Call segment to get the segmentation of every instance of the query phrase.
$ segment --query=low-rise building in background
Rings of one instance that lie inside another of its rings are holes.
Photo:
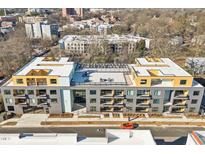
[[[36,23],[26,23],[25,26],[27,37],[32,39],[33,38],[37,38],[48,39],[57,38],[59,35],[58,28],[60,27],[56,24],[49,24],[38,22]]]
[[[103,47],[106,48],[105,47],[112,51],[114,53],[118,53],[122,52],[123,49],[127,51],[129,53],[131,53],[135,51],[138,44],[138,43],[142,41],[144,44],[144,48],[149,49],[150,45],[150,39],[138,36],[128,35],[102,35],[65,35],[60,41],[59,39],[59,43],[60,49],[64,49],[66,51],[70,53],[79,53],[77,54],[89,53],[93,47],[94,46],[98,47],[99,48],[98,52],[105,52],[103,49]],[[103,46],[102,49],[100,46]]]

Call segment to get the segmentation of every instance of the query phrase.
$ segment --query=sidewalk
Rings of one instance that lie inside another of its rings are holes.
[[[7,120],[1,123],[2,124],[4,124],[8,122],[17,122],[17,124],[12,126],[9,126],[5,125],[1,127],[46,127],[63,126],[63,123],[64,122],[72,123],[73,122],[96,122],[96,121],[100,122],[100,121],[104,122],[108,122],[112,123],[113,121],[113,124],[96,124],[99,126],[115,126],[113,127],[119,126],[119,123],[122,122],[127,122],[128,120],[128,118],[124,118],[121,116],[118,118],[113,118],[113,116],[112,116],[109,118],[104,118],[104,116],[102,116],[98,118],[77,118],[79,117],[74,115],[74,117],[72,118],[49,118],[49,115],[47,114],[25,114],[20,118],[15,118]],[[151,125],[152,126],[157,125],[155,126],[164,126],[166,125],[159,124],[156,123],[158,122],[182,122],[184,123],[189,122],[193,123],[194,122],[201,122],[205,124],[205,119],[193,119],[187,118],[184,116],[181,118],[151,118],[143,117],[145,118],[140,118],[132,119],[131,117],[131,122],[140,122],[144,123],[149,122],[155,123]],[[46,122],[50,123],[55,122],[62,122],[62,125],[41,125],[41,122]],[[78,125],[75,126],[90,126],[93,124],[85,125],[87,124],[81,124],[83,125],[78,124]],[[65,126],[74,126],[76,125],[72,124],[70,125],[64,125]],[[171,125],[167,125],[165,126],[169,126]],[[118,124],[114,124],[117,123],[118,121]],[[149,124],[145,125],[148,126]],[[186,125],[189,126],[191,125]]]

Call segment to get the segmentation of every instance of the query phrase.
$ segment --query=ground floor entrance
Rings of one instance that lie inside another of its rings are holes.
[[[85,108],[86,106],[86,90],[74,90],[73,93],[74,102],[73,107],[73,111],[74,111]]]

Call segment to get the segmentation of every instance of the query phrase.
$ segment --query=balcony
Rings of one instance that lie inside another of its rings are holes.
[[[13,92],[13,96],[18,97],[25,97],[25,90],[23,89],[14,89]]]
[[[114,92],[114,96],[117,97],[124,97],[124,90],[115,90]]]
[[[172,113],[184,113],[185,111],[185,107],[178,107],[180,108],[176,107],[178,108],[172,108]]]
[[[150,100],[146,99],[137,99],[136,104],[138,106],[150,106]]]
[[[100,103],[102,107],[103,106],[112,106],[114,104],[114,100],[112,99],[101,99]]]
[[[113,113],[114,112],[122,112],[123,110],[123,108],[121,107],[114,107]]]
[[[48,103],[47,99],[37,99],[37,104],[39,105],[43,105],[48,104]]]
[[[151,99],[151,96],[150,91],[142,90],[138,90],[137,93],[137,97],[140,98],[146,98]]]
[[[100,96],[107,97],[113,97],[114,95],[114,91],[112,90],[101,90]]]
[[[147,107],[136,107],[136,111],[135,109],[136,112],[145,113],[149,112],[149,108]]]
[[[185,106],[186,104],[186,100],[182,100],[180,99],[178,100],[174,100],[173,105],[178,106]]]
[[[26,99],[22,98],[18,99],[15,99],[15,105],[22,105],[27,106],[27,104],[28,104]]]
[[[114,108],[112,107],[102,107],[101,110],[101,112],[113,112],[114,110]]]
[[[184,99],[189,99],[188,91],[186,90],[178,90],[174,92],[176,93],[175,94],[174,97]]]
[[[114,99],[114,106],[124,106],[124,99]]]

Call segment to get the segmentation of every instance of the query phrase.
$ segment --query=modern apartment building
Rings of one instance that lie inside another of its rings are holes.
[[[204,91],[204,87],[194,80],[192,76],[168,58],[136,58],[136,64],[100,64],[84,64],[69,62],[69,58],[57,58],[39,57],[34,59],[13,75],[11,79],[6,82],[1,88],[3,95],[4,103],[6,111],[17,113],[25,113],[32,109],[39,108],[43,109],[46,113],[61,113],[74,111],[76,104],[86,107],[87,112],[112,112],[147,113],[151,112],[158,113],[198,113],[199,111]]]
[[[150,39],[149,39],[142,37],[130,35],[120,35],[122,36],[116,35],[71,35],[67,35],[63,37],[59,42],[60,49],[64,49],[66,51],[70,53],[76,53],[78,54],[89,53],[91,48],[93,48],[93,45],[95,45],[99,47],[101,46],[105,46],[105,45],[113,52],[119,53],[120,52],[123,50],[123,46],[126,46],[127,44],[126,50],[130,53],[134,52],[138,43],[141,41],[145,41],[145,48],[149,49],[150,45]],[[98,52],[104,52],[102,48],[99,48],[100,51]]]
[[[26,23],[25,25],[26,33],[28,38],[36,38],[51,39],[54,37],[58,37],[58,28],[59,28],[57,24],[45,24],[41,22],[36,22],[38,23]]]

